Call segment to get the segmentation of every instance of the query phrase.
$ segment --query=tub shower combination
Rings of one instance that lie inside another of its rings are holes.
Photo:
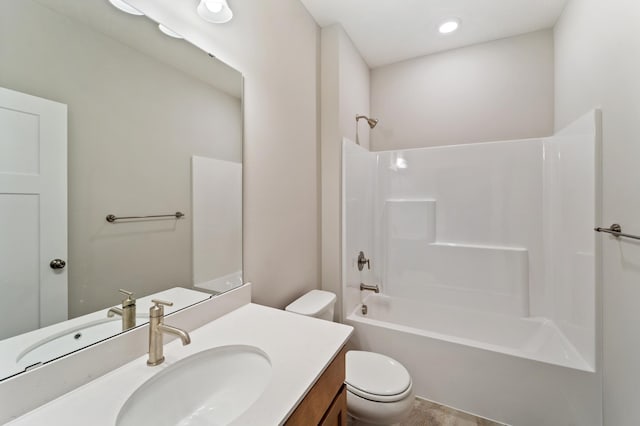
[[[597,389],[597,332],[596,236],[592,228],[599,220],[599,112],[593,111],[550,138],[436,147],[399,151],[370,152],[345,139],[343,146],[343,278],[342,316],[345,322],[355,327],[355,344],[361,349],[383,353],[397,359],[410,370],[417,395],[497,420],[520,425],[565,424],[596,425],[599,412]]]

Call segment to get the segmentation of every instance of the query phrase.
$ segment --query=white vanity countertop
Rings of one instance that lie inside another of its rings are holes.
[[[254,304],[248,304],[191,332],[191,344],[183,347],[177,339],[165,345],[165,362],[157,367],[146,367],[146,355],[135,360],[24,415],[8,424],[16,426],[34,425],[74,425],[113,426],[121,408],[132,393],[150,377],[185,357],[209,348],[228,345],[250,345],[258,347],[269,356],[272,367],[272,378],[261,396],[247,411],[234,421],[233,425],[276,425],[284,422],[351,335],[352,327],[336,323],[314,319]],[[188,389],[176,389],[176,393],[187,393]],[[169,317],[166,324],[171,325]]]

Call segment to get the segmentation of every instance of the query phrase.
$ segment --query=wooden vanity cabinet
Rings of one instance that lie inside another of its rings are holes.
[[[319,378],[285,423],[288,426],[309,426],[313,425],[330,426],[346,426],[347,414],[345,379],[345,357],[346,351],[344,347],[342,349]]]
[[[321,426],[346,426],[347,422],[347,400],[346,385],[343,385],[340,391],[336,396],[320,423]]]

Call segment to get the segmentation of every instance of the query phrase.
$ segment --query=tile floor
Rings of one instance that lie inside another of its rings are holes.
[[[506,426],[506,425],[458,411],[452,408],[428,401],[420,398],[416,398],[413,409],[408,419],[398,426]],[[358,422],[348,419],[347,426],[359,426]]]

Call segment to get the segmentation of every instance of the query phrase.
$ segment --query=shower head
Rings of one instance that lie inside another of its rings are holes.
[[[378,123],[379,119],[369,118],[363,115],[357,115],[356,118],[357,123],[360,119],[365,119],[371,129],[375,128]]]

